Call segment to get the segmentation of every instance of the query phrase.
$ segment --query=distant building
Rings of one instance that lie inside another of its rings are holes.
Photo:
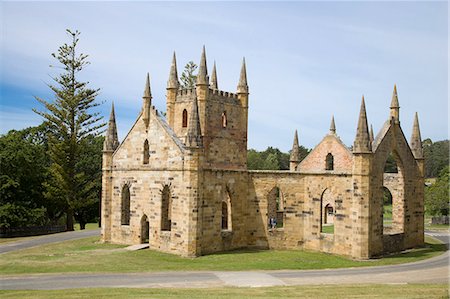
[[[249,93],[245,61],[243,61],[236,94],[219,90],[215,64],[209,81],[205,50],[203,49],[195,88],[185,90],[179,86],[175,53],[167,86],[167,106],[166,119],[153,107],[149,76],[144,90],[142,110],[123,142],[119,144],[113,106],[103,152],[102,237],[103,242],[127,244],[149,243],[151,249],[187,256],[195,256],[239,248],[306,249],[345,255],[360,259],[364,259],[424,244],[424,164],[418,120],[416,115],[410,145],[406,140],[400,125],[397,92],[394,88],[389,118],[375,138],[368,125],[363,97],[354,143],[351,150],[343,144],[336,133],[334,118],[327,134],[303,161],[299,163],[297,131],[295,133],[289,171],[248,171],[247,166],[247,133]],[[387,188],[392,196],[392,224],[388,227],[383,225],[383,195]],[[384,174],[384,166],[390,154],[397,163],[398,173]],[[271,219],[277,223],[275,228],[270,227]]]

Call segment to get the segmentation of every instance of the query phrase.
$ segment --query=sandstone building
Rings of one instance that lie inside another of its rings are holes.
[[[248,171],[247,166],[247,131],[249,100],[245,60],[243,62],[236,93],[219,90],[215,64],[210,81],[208,74],[205,51],[203,48],[196,85],[193,89],[180,88],[174,54],[167,86],[167,110],[165,118],[152,106],[152,97],[148,75],[144,92],[142,110],[121,144],[118,140],[113,106],[103,152],[102,241],[107,242],[129,244],[148,243],[152,249],[188,256],[194,256],[240,248],[306,249],[345,255],[359,259],[364,259],[424,244],[424,183],[423,174],[424,162],[417,113],[413,126],[413,132],[409,145],[400,125],[397,91],[394,87],[389,117],[375,138],[369,126],[363,97],[354,143],[351,149],[344,145],[336,133],[334,118],[328,133],[303,161],[299,162],[298,137],[295,131],[289,171]],[[392,196],[392,223],[388,226],[383,219],[383,198],[387,188]],[[395,161],[399,172],[386,174],[384,170],[386,161],[391,156]],[[277,227],[269,227],[270,218],[277,219]],[[334,231],[326,231],[332,222]]]

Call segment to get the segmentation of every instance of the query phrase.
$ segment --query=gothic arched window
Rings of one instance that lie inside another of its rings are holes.
[[[326,157],[326,165],[325,170],[334,170],[334,158],[332,154],[330,153],[328,153]]]
[[[148,164],[149,162],[149,155],[150,157],[149,149],[149,145],[148,140],[145,140],[144,144],[143,157],[143,164]]]
[[[127,185],[123,185],[121,197],[122,195],[121,206],[121,224],[124,225],[129,225],[130,223],[130,193],[129,186]]]
[[[172,200],[170,190],[168,185],[165,185],[162,191],[161,204],[161,230],[164,231],[170,231],[171,229],[171,218]]]
[[[188,121],[188,114],[186,109],[184,109],[182,113],[182,126],[183,128],[187,127]]]
[[[225,128],[227,127],[227,117],[226,112],[225,110],[222,114],[222,127]]]

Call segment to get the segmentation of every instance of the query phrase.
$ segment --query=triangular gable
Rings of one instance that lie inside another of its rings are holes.
[[[124,167],[138,167],[143,165],[144,145],[145,139],[149,144],[149,166],[162,166],[168,163],[172,165],[178,161],[182,161],[183,154],[185,148],[183,144],[171,129],[162,117],[158,115],[155,109],[151,109],[150,114],[150,122],[148,128],[145,127],[145,123],[142,119],[142,111],[139,115],[136,121],[122,142],[113,154],[113,161],[114,165]]]
[[[329,153],[333,156],[333,172],[352,172],[352,161],[353,157],[350,151],[335,134],[327,134],[322,140],[308,155],[300,164],[299,167],[300,172],[326,172],[326,158]]]

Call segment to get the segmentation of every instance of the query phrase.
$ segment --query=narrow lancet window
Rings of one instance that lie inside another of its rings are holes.
[[[222,202],[222,226],[221,224],[222,230],[232,230],[231,208],[231,200],[229,191],[227,189],[224,200]]]
[[[227,117],[226,112],[225,110],[222,114],[222,127],[225,128],[227,127]]]
[[[184,109],[182,113],[182,127],[185,128],[187,127],[188,119],[188,114],[186,109]]]
[[[149,155],[150,157],[149,149],[149,145],[148,140],[145,140],[144,144],[143,157],[143,164],[148,164],[149,162]]]
[[[121,218],[121,224],[124,225],[129,225],[130,223],[130,192],[129,187],[130,186],[126,185],[122,188],[122,195]]]
[[[172,200],[170,191],[169,186],[165,185],[162,191],[161,212],[161,230],[164,231],[170,231],[171,229],[171,214],[172,204],[171,202]]]
[[[334,158],[332,154],[330,153],[328,153],[326,157],[326,165],[325,169],[328,170],[334,170]]]

